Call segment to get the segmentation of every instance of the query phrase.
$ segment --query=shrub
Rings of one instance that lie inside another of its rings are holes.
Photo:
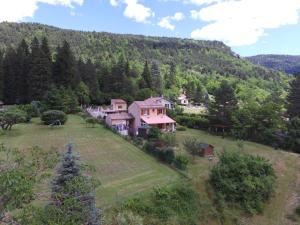
[[[177,122],[182,125],[186,126],[190,128],[198,129],[202,129],[206,130],[209,126],[209,120],[206,118],[202,116],[196,115],[188,115],[184,114],[186,115],[181,115],[176,117]]]
[[[163,134],[161,138],[161,140],[165,142],[165,144],[167,144],[169,146],[174,146],[172,147],[176,146],[177,142],[176,137],[176,135],[171,133],[165,133],[167,134]]]
[[[3,131],[4,130],[11,130],[12,126],[19,123],[27,121],[26,120],[26,113],[23,111],[14,107],[11,108],[3,111],[0,111],[0,125]]]
[[[186,131],[188,129],[184,126],[180,126],[175,129],[178,131]]]
[[[159,128],[155,127],[151,127],[148,134],[148,138],[151,139],[158,139],[160,138],[162,134]]]
[[[200,142],[198,142],[196,138],[192,137],[194,138],[188,138],[184,140],[183,144],[185,148],[193,157],[194,160],[195,158],[196,157],[194,156],[199,155],[200,151],[200,147],[199,146]]]
[[[274,189],[276,178],[272,165],[265,159],[261,157],[237,153],[237,152],[230,153],[225,151],[220,157],[219,163],[212,169],[210,177],[210,182],[217,194],[224,197],[227,202],[240,205],[245,211],[251,214],[261,213],[264,207],[264,203],[271,197],[274,192]]]
[[[187,156],[185,155],[180,155],[176,156],[176,157],[174,161],[174,164],[177,168],[181,170],[185,170],[186,169],[189,162],[189,160]]]
[[[95,123],[96,125],[98,123],[98,119],[91,117],[87,117],[89,118],[85,118],[87,119],[85,120],[87,125],[92,125],[90,126],[95,127]]]
[[[295,213],[299,216],[300,216],[300,205],[297,205],[299,206],[295,209]]]
[[[158,148],[157,151],[157,155],[158,159],[169,164],[173,164],[172,163],[174,160],[175,156],[174,151],[173,149],[169,147],[164,147],[166,148]]]
[[[41,117],[41,120],[45,123],[43,124],[50,125],[64,125],[67,120],[67,116],[63,111],[55,110],[51,110],[44,112]]]

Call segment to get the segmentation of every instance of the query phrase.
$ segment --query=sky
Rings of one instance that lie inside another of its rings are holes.
[[[215,40],[222,41],[237,53],[243,56],[262,54],[283,54],[300,55],[300,0],[0,0],[0,21],[19,22],[36,22],[55,26],[63,28],[87,31],[101,31],[117,33],[134,34],[188,38],[200,40]]]

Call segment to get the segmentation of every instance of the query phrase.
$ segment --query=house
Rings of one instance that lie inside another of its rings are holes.
[[[200,156],[205,157],[209,157],[214,156],[214,146],[210,145],[211,144],[202,143],[199,145],[200,151]]]
[[[186,95],[183,93],[182,95],[181,93],[177,100],[178,102],[178,104],[186,106],[189,104],[189,101]]]
[[[119,133],[123,135],[127,135],[129,134],[131,125],[134,119],[134,117],[130,114],[126,112],[122,112],[120,113],[115,113],[107,115],[105,121],[108,126],[115,130]]]
[[[113,114],[118,113],[127,112],[127,105],[126,101],[125,101],[121,99],[111,99],[111,105],[108,107],[101,107],[99,110],[99,116],[103,119],[105,119],[109,114]]]
[[[163,131],[170,132],[174,132],[176,129],[176,121],[175,121],[166,115],[166,107],[162,103],[158,101],[157,102],[155,98],[150,98],[143,101],[135,101],[129,106],[128,111],[134,118],[132,125],[132,130],[131,130],[133,135],[137,135],[140,133],[138,132],[140,128],[149,127],[153,127],[153,126],[157,127]]]
[[[166,108],[171,110],[175,108],[174,104],[170,101],[166,100],[163,96],[159,97],[152,97],[148,99],[145,100],[148,101],[153,101],[160,104]]]

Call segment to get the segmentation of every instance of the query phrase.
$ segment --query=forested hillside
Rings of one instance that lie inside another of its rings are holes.
[[[166,65],[172,62],[179,66],[183,70],[194,70],[199,72],[208,73],[215,72],[227,75],[234,75],[243,78],[250,76],[257,76],[265,78],[275,77],[277,73],[249,63],[247,60],[241,59],[235,54],[227,46],[220,42],[214,41],[198,41],[186,39],[138,36],[134,35],[123,35],[99,32],[85,32],[61,29],[54,27],[45,25],[28,23],[9,23],[5,22],[0,24],[0,48],[7,48],[7,46],[16,47],[20,42],[24,38],[29,44],[34,37],[41,39],[47,36],[51,50],[53,50],[65,40],[67,40],[75,54],[76,57],[84,60],[91,59],[96,62],[110,61],[118,59],[119,55],[123,55],[129,60],[137,61],[142,63],[146,60],[158,60],[161,64]]]
[[[280,71],[291,74],[295,74],[300,72],[300,56],[284,55],[256,55],[258,56],[247,57],[248,60],[255,64],[263,66],[272,69]]]

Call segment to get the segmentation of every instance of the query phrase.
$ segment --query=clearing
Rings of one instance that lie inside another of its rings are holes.
[[[96,168],[92,175],[101,181],[102,185],[96,190],[96,195],[97,205],[103,207],[109,206],[116,202],[128,197],[144,191],[151,190],[154,186],[167,184],[178,179],[179,175],[172,169],[160,163],[125,140],[121,137],[106,129],[102,125],[98,125],[94,128],[87,128],[85,122],[78,116],[69,115],[68,120],[65,126],[52,128],[41,124],[39,119],[33,119],[32,123],[16,125],[13,129],[5,134],[0,136],[0,143],[4,143],[6,146],[15,147],[25,151],[34,146],[39,146],[45,149],[56,148],[63,152],[67,143],[74,143],[74,150],[80,153],[82,161]],[[48,201],[51,187],[50,179],[38,185],[37,189],[38,201],[36,202],[42,203]]]
[[[236,141],[226,138],[211,135],[206,132],[192,129],[187,129],[187,131],[178,131],[176,136],[180,146],[179,151],[184,151],[182,144],[183,140],[188,137],[194,137],[203,142],[211,144],[215,147],[215,152],[218,154],[225,149],[229,151],[234,150],[242,151],[246,153],[260,155],[270,160],[274,167],[278,178],[277,183],[276,195],[271,200],[267,206],[263,215],[258,215],[251,218],[243,218],[243,224],[252,225],[299,225],[299,221],[297,222],[287,219],[289,216],[300,202],[300,162],[299,155],[296,154],[278,150],[274,150],[273,148],[259,144],[245,141],[243,150],[239,150]],[[217,160],[210,161],[207,159],[197,157],[195,163],[191,164],[188,169],[188,174],[196,184],[199,191],[204,193],[205,189],[205,182],[208,178],[210,168],[215,164]]]

